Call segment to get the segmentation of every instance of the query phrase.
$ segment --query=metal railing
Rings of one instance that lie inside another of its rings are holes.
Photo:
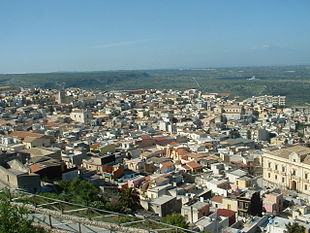
[[[69,232],[86,233],[92,232],[93,233],[105,232],[109,233],[116,232],[139,232],[143,233],[174,232],[182,232],[197,233],[197,231],[186,229],[151,219],[147,219],[133,215],[120,213],[115,212],[82,205],[34,194],[17,189],[10,193],[10,200],[12,204],[22,206],[30,211],[30,217],[33,217],[34,221],[40,224],[44,224],[51,228],[57,229]],[[1,189],[0,192],[4,192]]]

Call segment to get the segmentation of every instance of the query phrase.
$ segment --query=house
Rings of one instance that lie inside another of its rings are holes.
[[[41,188],[41,180],[39,175],[25,171],[18,170],[13,168],[5,168],[2,166],[0,166],[0,178],[1,182],[7,185],[12,188],[16,188],[24,190],[28,192],[33,192],[31,193],[39,192]]]
[[[61,152],[61,159],[66,163],[67,167],[74,167],[81,166],[83,159],[87,159],[88,156],[87,155],[85,151],[75,150],[65,150]]]
[[[222,208],[223,208],[223,198],[225,197],[221,196],[214,196],[211,200],[212,207],[217,208],[215,209]]]
[[[168,191],[168,190],[172,188],[172,185],[170,184],[166,184],[162,185],[158,185],[154,187],[150,188],[148,188],[146,192],[146,196],[151,199],[157,198],[163,195],[166,195]]]
[[[65,169],[65,163],[61,161],[56,160],[49,157],[46,157],[42,156],[44,157],[40,157],[32,158],[29,162],[29,168],[31,172],[40,175],[41,179],[47,179],[51,180],[58,179],[62,177],[62,173]]]
[[[89,110],[79,109],[74,109],[70,114],[70,118],[74,121],[81,123],[89,123],[92,119],[92,115],[90,111]]]
[[[236,216],[237,212],[231,210],[225,209],[217,209],[216,212],[218,216],[228,217],[229,221],[229,226],[235,223],[236,221]]]
[[[181,208],[182,204],[181,205],[181,200],[179,200],[175,197],[170,196],[166,195],[163,195],[159,197],[152,200],[149,205],[149,209],[153,211],[161,217],[164,217],[173,213],[180,213]]]
[[[173,172],[175,169],[175,164],[172,162],[163,162],[160,166],[160,173],[166,173]]]
[[[247,190],[247,191],[243,193],[239,196],[237,197],[238,205],[238,216],[242,217],[247,218],[251,216],[262,216],[263,204],[262,200],[260,196],[260,192],[259,191],[251,190]]]
[[[284,200],[283,195],[282,193],[272,192],[270,193],[265,193],[263,196],[263,207],[265,212],[268,213],[279,213],[281,210],[282,212]]]
[[[182,204],[181,214],[185,219],[188,222],[193,223],[199,220],[201,217],[209,215],[210,211],[209,209],[211,205],[205,202],[197,201],[191,201],[193,202],[189,202],[183,205]]]
[[[115,162],[115,154],[107,154],[102,156],[89,154],[91,155],[89,159],[82,159],[82,166],[88,170],[92,171],[96,171],[98,173],[102,174],[103,172],[103,165],[108,164],[114,164]]]
[[[37,157],[41,157],[44,156],[52,158],[57,160],[61,160],[61,152],[60,148],[48,148],[32,147],[33,148],[26,149],[21,152],[29,153],[31,158]]]
[[[203,167],[202,165],[194,161],[193,161],[186,163],[183,167],[188,171],[191,173],[194,173],[201,172]]]
[[[230,210],[236,212],[238,212],[238,202],[236,197],[234,196],[227,196],[229,197],[224,197],[222,201],[223,207],[223,209]]]
[[[229,225],[229,217],[221,216],[217,215],[217,213],[214,213],[208,216],[205,216],[199,219],[195,224],[200,230],[200,231],[213,232],[221,232],[223,228],[228,227]]]
[[[114,180],[119,178],[123,176],[125,170],[124,165],[115,163],[108,163],[110,164],[105,164],[101,166],[102,170],[98,173],[101,173],[105,178],[114,179]]]
[[[125,162],[125,166],[130,170],[137,172],[142,172],[153,173],[155,169],[154,167],[154,163],[143,158],[137,158],[133,159],[127,160]]]
[[[41,147],[47,147],[51,146],[54,141],[54,138],[50,136],[47,136],[43,134],[40,134],[23,131],[15,131],[10,134],[11,137],[21,139],[26,148]]]

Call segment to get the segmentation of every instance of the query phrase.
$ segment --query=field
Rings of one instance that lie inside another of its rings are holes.
[[[310,104],[310,97],[309,93],[310,87],[310,66],[275,66],[273,67],[241,67],[227,68],[205,69],[189,69],[179,70],[175,69],[167,70],[120,71],[86,72],[39,73],[29,74],[0,74],[0,86],[25,87],[40,87],[47,88],[78,87],[88,89],[114,90],[123,89],[150,89],[154,88],[163,89],[178,89],[197,88],[206,92],[220,92],[231,93],[242,98],[250,97],[254,95],[286,95],[288,105],[303,104]]]

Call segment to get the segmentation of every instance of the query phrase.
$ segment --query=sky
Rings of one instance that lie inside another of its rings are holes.
[[[61,71],[90,71],[113,70],[144,69],[193,68],[243,66],[290,65],[310,64],[310,0],[304,0],[121,0],[0,0],[0,73],[56,72]]]

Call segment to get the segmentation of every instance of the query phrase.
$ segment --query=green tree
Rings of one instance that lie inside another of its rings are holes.
[[[69,201],[85,205],[95,206],[97,207],[101,205],[100,201],[102,201],[102,198],[100,196],[100,189],[91,182],[79,179],[76,179],[72,181],[60,181],[57,186],[56,188],[59,198],[66,201]]]
[[[125,189],[121,191],[120,196],[120,201],[125,208],[130,208],[131,210],[135,210],[139,208],[140,206],[139,196],[136,190],[132,188],[128,188],[130,189]]]
[[[9,199],[6,195],[1,195],[0,200],[0,233],[16,233],[20,232],[27,233],[43,233],[45,232],[42,228],[36,227],[32,225],[33,221],[29,220],[28,219],[29,212],[26,209],[14,206],[11,205]]]
[[[286,224],[286,230],[283,232],[288,233],[305,233],[305,229],[306,230],[304,226],[302,226],[295,222],[296,223],[291,224],[291,223]]]
[[[189,224],[181,214],[175,213],[173,214],[172,214],[162,218],[162,222],[172,225],[184,228],[188,228]]]

